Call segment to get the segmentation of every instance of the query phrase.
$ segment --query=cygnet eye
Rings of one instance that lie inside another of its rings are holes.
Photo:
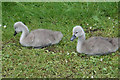
[[[78,32],[75,32],[76,35]]]

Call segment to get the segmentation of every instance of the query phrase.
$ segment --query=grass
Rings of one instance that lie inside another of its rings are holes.
[[[2,31],[0,27],[0,80],[2,76],[1,71],[2,73],[2,34],[1,33]]]
[[[2,71],[2,31],[0,26],[0,80],[2,75],[1,73]]]
[[[118,63],[119,51],[117,51],[108,55],[98,56],[89,56],[84,54],[80,54],[76,52],[76,49],[77,39],[73,42],[69,41],[72,35],[72,28],[77,25],[81,25],[84,29],[86,33],[86,37],[87,39],[92,36],[114,37],[118,37],[118,15],[117,11],[118,7],[118,3],[78,3],[74,2],[74,3],[69,2],[55,3],[51,2],[29,3],[22,3],[16,2],[18,3],[8,2],[3,2],[2,5],[2,26],[6,25],[7,27],[2,29],[3,33],[2,37],[3,43],[3,47],[2,51],[3,55],[2,62],[3,67],[2,68],[3,74],[2,76],[6,78],[92,78],[90,77],[97,78],[118,78]],[[13,26],[16,21],[21,21],[27,25],[30,31],[36,29],[41,28],[55,30],[60,31],[62,32],[64,36],[62,40],[59,44],[51,46],[41,49],[35,49],[26,47],[22,47],[19,43],[19,39],[21,34],[19,34],[15,37],[13,36],[14,32]]]

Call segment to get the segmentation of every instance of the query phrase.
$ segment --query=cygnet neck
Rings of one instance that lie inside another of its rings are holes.
[[[25,40],[25,37],[29,34],[29,30],[25,28],[22,30],[22,34],[20,38],[20,43],[24,38]]]
[[[82,48],[82,43],[84,42],[85,38],[85,32],[82,36],[78,37],[77,50],[78,52],[82,53],[81,46]]]

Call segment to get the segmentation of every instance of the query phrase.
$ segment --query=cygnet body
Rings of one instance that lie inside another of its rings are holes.
[[[15,30],[14,37],[17,33],[22,32],[22,34],[20,38],[20,44],[24,46],[39,47],[39,48],[51,45],[56,44],[60,42],[63,36],[63,34],[62,33],[58,31],[54,31],[45,29],[40,29],[34,30],[30,32],[29,31],[28,27],[24,24],[21,22],[16,22],[14,25]]]
[[[73,29],[73,35],[71,39],[72,42],[76,37],[78,37],[77,50],[77,52],[82,53],[84,53],[90,55],[98,55],[107,54],[112,52],[116,52],[114,51],[118,50],[119,46],[118,45],[118,38],[114,38],[100,37],[92,37],[86,40],[85,39],[85,33],[82,27],[80,26],[75,26]]]

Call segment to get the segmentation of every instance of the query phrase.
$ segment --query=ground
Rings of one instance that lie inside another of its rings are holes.
[[[77,53],[76,50],[77,39],[71,43],[70,39],[72,36],[72,28],[77,25],[81,25],[84,29],[86,33],[86,39],[87,39],[92,36],[113,37],[118,37],[118,3],[98,3],[94,2],[90,3],[74,2],[59,2],[61,3],[45,2],[31,3],[25,2],[19,3],[21,2],[3,2],[2,5],[2,27],[3,33],[2,38],[3,42],[2,53],[3,53],[2,64],[3,77],[8,78],[117,78],[118,76],[118,64],[119,50],[114,53],[108,54],[110,55],[95,56],[91,56],[83,54]],[[62,32],[64,36],[60,42],[59,44],[47,47],[40,49],[34,49],[30,47],[24,47],[19,44],[20,33],[15,37],[13,36],[14,32],[14,30],[13,26],[15,22],[20,21],[21,21],[27,25],[30,31],[36,29],[49,29],[53,30],[60,31]]]

